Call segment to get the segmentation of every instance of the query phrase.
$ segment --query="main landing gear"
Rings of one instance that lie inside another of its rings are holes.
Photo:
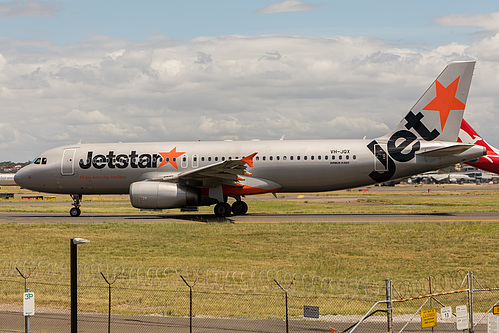
[[[217,217],[227,217],[231,215],[232,212],[235,215],[243,215],[247,213],[248,209],[248,207],[246,203],[240,200],[236,200],[232,205],[232,207],[227,203],[226,202],[222,202],[215,205],[214,212]]]
[[[70,209],[70,216],[72,217],[76,217],[80,216],[81,212],[80,207],[80,203],[82,196],[78,194],[73,194],[71,195],[70,195],[73,200],[73,205],[74,207]]]

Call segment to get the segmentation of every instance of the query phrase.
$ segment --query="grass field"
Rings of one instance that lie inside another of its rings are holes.
[[[429,275],[460,270],[471,270],[483,278],[495,279],[499,268],[499,223],[301,223],[293,222],[270,224],[245,224],[159,221],[139,223],[118,222],[111,218],[107,223],[91,224],[78,224],[68,216],[67,223],[51,224],[38,223],[26,224],[0,223],[0,259],[25,258],[55,262],[69,262],[69,239],[73,237],[87,238],[92,242],[79,247],[79,261],[86,264],[95,263],[152,267],[208,267],[233,271],[275,269],[337,278],[373,275],[395,279],[425,277]],[[264,199],[249,199],[251,213],[305,213],[309,212],[346,213],[490,211],[499,212],[499,190],[491,189],[463,190],[459,188],[428,192],[426,188],[409,191],[398,187],[383,191],[372,189],[368,192],[344,191],[318,195],[312,200],[298,200],[298,195],[287,195],[278,200]],[[43,203],[23,202],[18,199],[1,201],[0,211],[69,211],[68,199],[58,197],[53,201]],[[84,212],[139,212],[130,206],[126,197],[85,198]]]

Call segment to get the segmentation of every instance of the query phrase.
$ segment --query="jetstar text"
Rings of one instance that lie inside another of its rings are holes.
[[[367,146],[382,165],[386,167],[386,171],[372,171],[369,175],[372,179],[378,182],[386,182],[392,178],[396,171],[396,161],[404,163],[413,160],[417,152],[420,148],[420,143],[417,136],[409,130],[414,129],[421,138],[426,141],[431,141],[437,138],[441,134],[435,129],[431,131],[420,121],[425,116],[420,112],[415,115],[411,110],[405,118],[407,122],[405,126],[407,130],[400,130],[391,135],[387,143],[387,149],[388,153],[380,146],[376,140],[371,141]]]
[[[98,169],[102,169],[106,167],[113,169],[114,168],[124,169],[130,166],[132,168],[158,168],[158,162],[160,162],[164,159],[158,154],[147,154],[149,153],[139,154],[135,151],[131,151],[130,154],[115,154],[114,151],[109,151],[108,155],[100,154],[93,156],[93,151],[88,151],[86,160],[80,159],[79,164],[80,168],[84,169],[88,169],[91,167]]]

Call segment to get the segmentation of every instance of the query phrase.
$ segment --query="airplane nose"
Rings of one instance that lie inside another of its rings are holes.
[[[26,186],[31,178],[31,177],[28,172],[26,172],[25,168],[21,168],[14,176],[14,180],[16,184],[22,187],[26,187]]]

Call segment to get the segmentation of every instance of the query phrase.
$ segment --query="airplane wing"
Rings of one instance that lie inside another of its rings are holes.
[[[179,182],[190,186],[199,187],[212,187],[222,185],[228,185],[237,186],[243,179],[239,177],[244,175],[249,176],[250,174],[246,172],[247,167],[253,167],[253,158],[258,154],[256,152],[252,154],[237,160],[227,160],[184,172],[170,173],[148,173],[143,175],[143,180],[147,180],[171,182]]]
[[[243,180],[240,175],[250,175],[246,171],[247,167],[253,167],[253,159],[257,152],[237,160],[228,160],[178,174],[177,177],[180,181],[192,186],[205,187],[211,187],[221,185],[227,185],[238,186],[239,181]]]

